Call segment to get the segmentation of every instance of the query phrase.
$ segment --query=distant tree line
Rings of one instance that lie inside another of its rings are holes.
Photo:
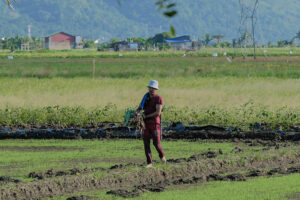
[[[240,38],[234,39],[230,42],[226,41],[222,41],[225,36],[220,34],[212,35],[208,33],[203,38],[199,38],[193,42],[198,42],[201,46],[210,47],[223,48],[227,47],[228,48],[250,47],[253,45],[247,41],[251,41],[251,35],[245,32]],[[30,38],[17,35],[13,37],[7,38],[6,37],[0,38],[0,49],[10,49],[11,51],[20,50],[23,44],[29,45],[30,50],[43,49],[44,47],[44,38],[34,37]],[[123,41],[130,43],[137,43],[141,46],[147,50],[149,48],[157,48],[161,50],[171,48],[165,44],[165,39],[173,37],[171,32],[162,32],[148,38],[135,37],[127,38]],[[99,50],[103,50],[111,47],[111,45],[117,42],[122,41],[118,38],[113,38],[107,42],[97,43],[93,40],[89,39],[84,41],[84,48],[98,48]],[[278,40],[276,45],[271,43],[273,42],[269,42],[264,46],[271,47],[296,46],[296,40],[300,40],[300,30],[292,39],[288,40]]]
[[[5,37],[1,38],[0,43],[0,49],[9,49],[12,51],[21,49],[22,45],[27,45],[29,46],[31,50],[41,49],[44,48],[44,41],[42,38],[34,37],[31,38],[27,37],[23,37],[18,35],[13,37],[7,38]]]
[[[165,45],[165,39],[174,37],[172,36],[174,35],[170,32],[161,32],[163,33],[159,33],[153,36],[148,38],[136,37],[127,38],[124,40],[123,41],[130,43],[137,43],[140,45],[138,46],[142,46],[146,49],[156,47],[154,48],[159,48],[160,50],[165,49],[171,48]],[[119,42],[121,42],[121,40],[120,39],[115,37],[115,38],[110,39],[110,41],[109,42],[105,42],[101,44],[97,44],[89,42],[89,45],[85,45],[85,47],[90,48],[92,48],[98,46],[98,49],[103,50],[112,46],[112,44]]]

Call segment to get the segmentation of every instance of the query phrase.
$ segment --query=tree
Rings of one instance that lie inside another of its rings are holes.
[[[153,37],[148,38],[147,42],[149,45],[149,43],[153,45],[162,44],[164,43],[165,39],[170,38],[172,37],[172,33],[168,32],[163,32],[158,34],[157,34]]]
[[[271,41],[269,41],[267,45],[267,47],[270,47],[268,48],[273,47],[273,45]]]
[[[244,46],[242,45],[246,46],[247,44],[251,39],[252,38],[251,35],[250,36],[247,30],[246,30],[239,39],[238,42],[240,46]]]
[[[176,14],[177,15],[176,5],[177,4],[172,1],[174,0],[156,0],[156,3],[155,3],[158,8],[162,13],[165,17],[173,18]],[[175,36],[175,29],[171,24],[170,29],[170,33],[173,35],[171,36]],[[12,9],[13,7],[12,1],[16,2],[16,0],[6,0],[7,3]],[[123,0],[117,0],[120,5],[121,3],[121,1]]]
[[[296,36],[296,38],[300,39],[300,31],[299,31]]]
[[[87,48],[94,48],[95,46],[94,40],[88,40],[84,41],[84,46],[82,47]]]
[[[292,40],[296,39],[300,40],[300,30]]]
[[[224,41],[225,42],[221,42],[220,45],[222,48],[226,47],[230,47],[231,46],[230,42]]]
[[[212,39],[215,39],[218,46],[219,44],[220,46],[221,41],[224,37],[225,36],[220,34],[218,35],[214,35],[213,34]]]
[[[237,44],[237,40],[236,39],[232,39],[232,47],[235,48]]]
[[[289,43],[291,47],[295,47],[296,46],[296,42],[295,39],[296,38],[292,39]]]
[[[113,37],[115,38],[111,38],[109,42],[111,44],[115,43],[120,41],[119,38]]]
[[[277,46],[280,47],[288,46],[289,44],[290,43],[286,40],[278,40],[277,42]]]
[[[164,16],[169,17],[174,17],[177,13],[176,7],[176,3],[172,2],[172,0],[157,0],[155,4],[156,4],[157,7],[158,5],[158,9],[162,12]],[[16,2],[16,0],[6,0],[7,4],[12,7],[13,5],[12,6],[12,1]],[[119,4],[121,4],[121,0],[117,0]]]
[[[208,46],[209,42],[212,41],[212,38],[211,38],[209,33],[208,32],[205,36],[204,42],[205,46]]]
[[[133,37],[131,38],[127,38],[127,41],[132,43],[133,42],[140,44],[145,44],[147,39],[145,38],[137,37]]]

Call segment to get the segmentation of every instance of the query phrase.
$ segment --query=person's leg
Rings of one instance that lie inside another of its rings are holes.
[[[147,159],[147,163],[148,165],[152,163],[152,157],[150,145],[150,138],[151,138],[150,134],[150,130],[148,129],[144,129],[143,131],[143,135],[144,147],[146,158]]]
[[[160,141],[160,137],[161,139],[160,134],[161,134],[160,129],[154,129],[156,130],[151,130],[151,135],[153,139],[153,144],[155,147],[158,153],[160,158],[163,159],[165,157],[163,148],[162,147]]]

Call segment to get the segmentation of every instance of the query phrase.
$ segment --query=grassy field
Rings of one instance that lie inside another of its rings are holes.
[[[148,80],[157,79],[160,84],[159,94],[164,97],[163,121],[168,122],[176,122],[193,123],[203,125],[209,124],[224,126],[233,126],[248,129],[250,123],[261,122],[269,123],[272,128],[278,129],[281,124],[284,129],[300,123],[300,53],[299,48],[274,48],[266,50],[273,56],[264,56],[257,59],[236,57],[230,63],[223,55],[216,58],[209,57],[214,51],[222,55],[226,51],[230,57],[234,55],[234,49],[204,49],[200,52],[187,52],[186,56],[182,58],[183,52],[136,52],[120,53],[88,51],[50,51],[18,52],[14,53],[15,60],[8,60],[6,56],[12,53],[0,51],[0,125],[9,125],[50,124],[59,125],[96,123],[106,121],[122,121],[126,109],[135,109],[147,89]],[[2,140],[0,144],[0,176],[10,176],[30,185],[40,181],[28,176],[29,172],[45,172],[50,169],[57,171],[74,169],[99,168],[109,169],[112,165],[135,163],[133,168],[127,167],[114,171],[92,171],[87,174],[80,174],[46,179],[50,185],[65,179],[88,178],[102,178],[113,174],[119,176],[140,171],[149,172],[144,169],[145,159],[142,140]],[[243,173],[255,167],[267,170],[279,166],[292,160],[298,163],[299,145],[294,143],[278,144],[280,146],[251,145],[244,143],[200,141],[196,142],[178,141],[163,141],[163,146],[168,159],[187,158],[193,155],[209,151],[219,152],[221,148],[223,153],[213,160],[217,163],[225,160],[230,169]],[[193,185],[170,186],[165,192],[157,193],[147,192],[137,199],[279,199],[296,199],[299,195],[299,174],[285,176],[252,178],[244,182],[209,182]],[[88,190],[71,195],[87,195],[100,199],[120,199],[114,196],[105,194],[107,190],[92,191]],[[163,166],[155,162],[155,167],[159,170],[171,171],[179,167],[184,169],[194,163],[177,164],[173,163]],[[71,194],[56,196],[52,199],[67,199]],[[208,161],[204,159],[197,164],[206,167]],[[0,189],[15,186],[11,183],[7,185],[0,185]],[[94,57],[96,62],[94,78],[92,65]],[[234,153],[235,146],[241,148],[242,152]],[[153,151],[154,160],[158,162],[158,155]],[[294,55],[288,55],[289,50],[293,50]],[[259,49],[261,56],[263,49]]]
[[[99,58],[95,59],[95,78],[112,78],[135,79],[146,77],[163,78],[198,78],[202,77],[221,78],[227,77],[246,78],[252,77],[263,78],[269,77],[285,79],[296,79],[300,77],[299,65],[300,61],[300,57],[283,57],[259,58],[255,61],[252,59],[243,60],[242,58],[235,58],[230,64],[224,56],[219,58],[187,57],[151,57],[149,58]],[[80,77],[93,78],[93,58],[17,58],[13,60],[0,59],[0,77],[25,78],[76,78]]]
[[[61,170],[70,169],[76,167],[82,169],[86,167],[102,167],[107,168],[116,164],[133,162],[146,163],[143,148],[143,142],[140,140],[6,140],[1,141],[0,162],[0,176],[12,176],[16,178],[20,178],[26,180],[30,171],[44,171],[52,168],[56,170]],[[192,155],[206,151],[209,148],[216,151],[221,148],[225,153],[229,153],[234,148],[234,144],[228,143],[194,143],[182,141],[173,142],[165,141],[164,144],[164,149],[169,158],[173,158],[188,157]],[[152,156],[155,160],[159,159],[155,151]],[[173,152],[178,152],[175,154],[171,153]]]
[[[50,169],[56,171],[76,168],[80,169],[102,167],[107,169],[115,164],[138,163],[145,164],[142,140],[6,140],[1,142],[0,161],[0,176],[11,176],[26,182],[34,180],[28,177],[29,172],[44,172]],[[185,185],[171,186],[166,192],[158,193],[151,193],[147,192],[137,199],[193,199],[197,198],[212,199],[291,199],[296,198],[299,193],[299,174],[281,177],[263,178],[250,179],[245,182],[217,182],[203,183],[196,185]],[[251,147],[243,143],[220,143],[200,141],[198,142],[174,141],[163,141],[163,146],[168,159],[184,158],[207,151],[217,151],[222,148],[223,154],[218,156],[216,160],[226,160],[227,162],[238,163],[242,166],[248,160],[263,161],[274,160],[278,158],[291,157],[296,156],[299,151],[299,145],[289,144],[286,148],[263,150],[264,146]],[[101,190],[99,191],[93,191],[76,193],[71,195],[87,195],[95,197],[97,199],[122,199],[114,196],[105,194],[107,190]],[[89,176],[100,178],[108,176],[107,172],[96,172],[91,172]],[[155,167],[167,170],[172,164],[165,166],[154,162]],[[143,170],[142,166],[132,168],[128,167],[127,172],[138,170]],[[237,146],[244,150],[238,154],[231,151]],[[67,195],[51,198],[54,199],[66,199]],[[154,160],[158,161],[158,155],[153,151]]]
[[[142,140],[6,140],[1,141],[0,162],[0,176],[11,176],[26,182],[34,180],[28,177],[29,171],[42,172],[52,169],[56,171],[70,169],[74,168],[83,169],[87,167],[92,168],[100,167],[107,168],[116,164],[137,163],[145,163]],[[137,199],[193,199],[197,198],[212,199],[293,199],[300,192],[299,187],[299,174],[281,177],[263,178],[250,179],[245,182],[219,182],[203,183],[196,185],[182,185],[169,187],[166,192],[158,193],[151,193],[147,192]],[[283,147],[278,150],[272,148],[267,151],[262,151],[264,146],[251,147],[243,143],[220,143],[200,141],[198,142],[174,141],[163,141],[163,146],[168,159],[184,158],[207,151],[217,151],[222,148],[223,154],[218,156],[217,160],[226,160],[227,162],[238,163],[242,165],[248,160],[255,159],[255,161],[274,160],[279,157],[283,158],[296,156],[299,151],[299,145],[291,144],[284,148]],[[95,197],[97,199],[122,199],[114,196],[105,194],[107,190],[101,190],[99,191],[93,191],[76,193],[71,195],[87,195]],[[106,172],[94,172],[89,175],[97,178],[108,176]],[[161,168],[167,171],[171,164],[165,167],[154,162],[155,167]],[[237,146],[244,150],[237,154],[231,151]],[[142,166],[132,169],[128,167],[127,172],[134,170],[143,170]],[[67,196],[58,196],[51,199],[66,199]],[[154,160],[158,160],[158,155],[153,151]]]
[[[240,57],[244,55],[245,56],[251,56],[253,53],[253,49],[249,48],[203,48],[199,51],[192,51],[188,52],[178,51],[161,51],[157,52],[153,51],[131,52],[121,52],[121,57],[137,58],[142,57],[181,57],[185,52],[187,56],[200,57],[211,57],[213,53],[218,53],[219,56],[223,56],[224,52],[226,52],[228,56]],[[120,57],[119,52],[97,52],[96,49],[84,49],[82,50],[65,50],[55,51],[51,50],[25,51],[17,51],[12,53],[8,50],[0,50],[0,57],[5,58],[9,55],[12,55],[16,57],[33,58],[49,57],[64,58],[73,58],[77,57],[82,58],[115,58]],[[300,54],[300,47],[294,47],[268,48],[262,47],[257,49],[257,56],[299,56]],[[290,51],[294,53],[290,55]]]
[[[299,122],[299,104],[300,100],[299,91],[299,79],[292,79],[286,80],[271,78],[267,80],[258,78],[198,78],[191,79],[177,78],[170,79],[160,79],[160,93],[164,98],[164,108],[163,113],[165,121],[181,121],[186,123],[209,124],[235,126],[257,122],[280,123],[294,124]],[[126,108],[136,108],[142,96],[147,90],[145,86],[150,79],[116,79],[108,78],[93,80],[84,78],[66,79],[18,79],[4,78],[0,80],[2,86],[0,90],[1,96],[0,122],[4,124],[34,124],[51,123],[64,125],[69,123],[82,124],[93,122],[114,121],[123,121],[123,116]]]
[[[299,123],[300,93],[299,84],[300,70],[299,65],[300,61],[299,57],[260,57],[255,61],[247,59],[235,58],[231,64],[223,57],[218,58],[192,57],[157,57],[120,58],[95,58],[95,79],[92,78],[92,58],[51,58],[47,57],[35,58],[17,58],[13,60],[0,59],[0,123],[6,124],[53,123],[66,124],[71,123],[82,124],[91,122],[112,121],[123,121],[123,114],[126,108],[136,108],[142,96],[147,90],[146,86],[149,80],[156,79],[160,82],[160,93],[165,99],[164,120],[169,121],[181,121],[186,123],[209,124],[232,126],[245,125],[256,122],[263,122],[275,124],[281,123],[287,126]],[[67,53],[72,54],[74,51],[58,52],[58,56]],[[149,52],[149,57],[153,54]]]

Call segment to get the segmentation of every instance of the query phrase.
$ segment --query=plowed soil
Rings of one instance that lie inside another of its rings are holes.
[[[42,125],[38,126],[32,125],[26,127],[20,126],[9,127],[5,126],[0,126],[0,139],[88,139],[111,138],[140,138],[142,134],[134,129],[124,126],[118,126],[114,123],[103,123],[101,124],[90,124],[80,128],[74,125],[70,125],[66,127],[62,127],[50,125]],[[292,127],[287,131],[275,130],[267,129],[263,127],[254,129],[250,131],[242,131],[234,128],[230,128],[213,126],[188,126],[186,127],[179,123],[168,127],[163,127],[163,138],[168,139],[187,139],[191,140],[196,139],[246,139],[277,140],[281,140],[300,141],[300,127]]]
[[[32,172],[27,175],[35,180],[28,182],[23,182],[10,177],[0,177],[0,185],[2,185],[0,191],[0,199],[12,200],[35,199],[46,197],[52,197],[56,195],[64,195],[71,194],[82,191],[89,191],[103,189],[107,190],[107,195],[115,195],[123,197],[135,197],[141,195],[144,191],[159,192],[166,190],[172,185],[185,184],[191,184],[209,181],[247,181],[247,179],[259,176],[264,176],[285,175],[295,173],[300,173],[300,154],[279,156],[264,160],[256,159],[250,155],[241,162],[233,162],[224,158],[218,159],[223,153],[222,148],[217,151],[209,151],[184,158],[172,159],[167,160],[168,170],[163,167],[147,169],[143,168],[144,163],[136,162],[111,166],[110,168],[92,168],[78,169],[76,168],[64,171],[55,171],[51,169],[44,172]],[[277,143],[274,145],[270,143],[265,143],[266,149],[261,151],[267,151],[271,149],[280,151],[280,149],[288,146],[290,144],[282,143]],[[104,172],[105,176],[98,178],[91,175],[92,172]],[[237,157],[243,150],[236,146],[232,151]],[[88,196],[74,196],[67,199],[93,199]],[[2,186],[9,183],[8,187]],[[271,146],[266,145],[271,144]]]
[[[27,176],[31,181],[23,181],[13,177],[4,176],[0,177],[0,199],[11,200],[36,199],[58,195],[68,195],[70,199],[93,199],[88,196],[69,196],[77,192],[100,190],[107,190],[107,195],[114,195],[124,197],[137,197],[146,191],[161,192],[174,185],[199,183],[210,181],[247,181],[247,179],[259,176],[265,176],[284,175],[296,173],[300,173],[300,157],[299,150],[300,131],[297,127],[286,132],[273,130],[257,129],[246,132],[215,126],[193,127],[185,127],[179,123],[169,127],[164,128],[163,140],[178,140],[183,139],[192,142],[199,141],[230,142],[234,142],[237,146],[231,150],[229,154],[224,155],[222,149],[215,151],[209,150],[192,156],[166,160],[168,165],[149,169],[144,169],[145,161],[138,159],[125,159],[119,164],[104,168],[99,167],[82,169],[78,168],[57,171],[50,169],[43,171],[32,171]],[[107,123],[98,125],[90,125],[83,128],[75,127],[58,127],[44,126],[16,127],[12,128],[6,127],[0,127],[0,139],[34,139],[57,138],[61,139],[98,138],[140,138],[140,133],[127,127],[116,126],[116,124]],[[73,147],[41,146],[1,146],[0,150],[32,152],[47,151],[73,151],[82,149]],[[244,154],[247,149],[240,148],[239,143],[248,144],[244,147],[255,148],[251,151],[266,156],[261,158],[248,154]],[[283,153],[295,147],[297,153],[293,154]],[[94,161],[114,161],[114,159],[100,158]],[[80,160],[74,160],[74,163],[85,162],[84,157]],[[104,176],[95,176],[95,173],[100,173]],[[92,162],[90,159],[85,161]]]

